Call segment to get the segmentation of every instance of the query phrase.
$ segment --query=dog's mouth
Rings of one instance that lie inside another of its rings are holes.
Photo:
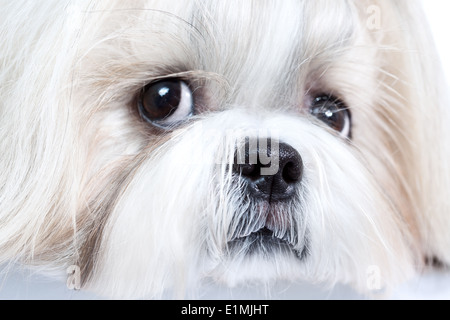
[[[292,254],[300,260],[304,260],[308,253],[308,248],[306,238],[303,244],[300,246],[290,239],[289,235],[277,236],[277,233],[273,231],[266,226],[248,235],[244,236],[238,237],[228,242],[229,253],[247,256],[250,256],[258,254],[268,258],[269,257],[277,253]]]

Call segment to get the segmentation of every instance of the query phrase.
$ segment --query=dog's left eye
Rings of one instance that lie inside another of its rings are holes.
[[[169,79],[147,85],[142,91],[138,103],[139,112],[142,118],[154,126],[165,129],[169,129],[174,127],[185,121],[194,114],[194,103],[193,94],[190,88],[185,82],[178,79]]]
[[[339,132],[342,137],[347,138],[351,138],[352,125],[351,120],[351,114],[349,108],[340,100],[332,96],[326,95],[320,95],[313,100],[312,105],[310,110],[311,114],[323,122],[336,131]]]

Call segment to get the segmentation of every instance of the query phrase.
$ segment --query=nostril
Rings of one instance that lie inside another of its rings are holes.
[[[293,162],[287,162],[282,171],[282,178],[286,183],[290,184],[295,183],[300,181],[302,176],[302,171],[300,168],[299,162],[295,163]]]
[[[241,176],[249,178],[253,180],[255,180],[259,178],[260,176],[260,167],[256,165],[252,164],[240,164],[242,165],[238,165],[238,172]]]
[[[303,162],[302,158],[298,152],[293,148],[288,145],[284,144],[280,146],[280,163],[281,177],[285,183],[290,184],[296,183],[302,180],[303,172]]]

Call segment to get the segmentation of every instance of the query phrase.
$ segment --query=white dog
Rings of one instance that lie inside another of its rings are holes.
[[[280,280],[348,284],[369,295],[368,270],[378,270],[384,288],[389,289],[421,270],[432,260],[450,264],[450,229],[449,116],[439,70],[419,3],[411,0],[285,0],[281,1],[151,0],[0,0],[0,263],[19,263],[54,275],[64,275],[69,267],[79,273],[82,288],[112,298],[157,298],[166,292],[188,293],[211,280],[231,286],[243,284],[270,285]]]

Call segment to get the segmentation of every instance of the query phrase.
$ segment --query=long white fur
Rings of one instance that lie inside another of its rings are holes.
[[[245,283],[270,284],[278,280],[305,280],[330,284],[348,283],[368,294],[367,269],[377,265],[387,287],[392,287],[423,268],[423,259],[433,257],[450,264],[449,205],[446,194],[450,188],[448,129],[445,125],[449,115],[439,69],[423,20],[419,2],[408,0],[334,0],[244,1],[174,1],[144,0],[110,1],[67,0],[0,0],[0,263],[16,262],[62,276],[69,265],[90,262],[83,288],[114,298],[159,297],[166,291],[189,292],[209,279],[233,286]],[[287,221],[280,233],[295,233],[286,226],[297,225],[296,247],[301,248],[308,237],[308,257],[301,261],[288,254],[277,253],[270,259],[237,253],[231,254],[227,249],[230,234],[251,233],[259,221],[257,209],[250,210],[242,197],[242,186],[234,182],[229,171],[236,144],[227,134],[252,129],[279,133],[279,140],[289,144],[301,154],[305,167],[304,179],[298,189],[298,199],[285,209]],[[167,134],[153,134],[133,113],[136,94],[149,82],[171,76],[187,77],[204,96],[201,102],[202,113],[187,125]],[[351,108],[354,126],[352,142],[346,141],[307,115],[308,96],[325,92],[341,95]],[[380,29],[368,30],[366,23],[370,5],[378,6],[381,17]],[[240,219],[248,219],[250,225],[233,224]]]

